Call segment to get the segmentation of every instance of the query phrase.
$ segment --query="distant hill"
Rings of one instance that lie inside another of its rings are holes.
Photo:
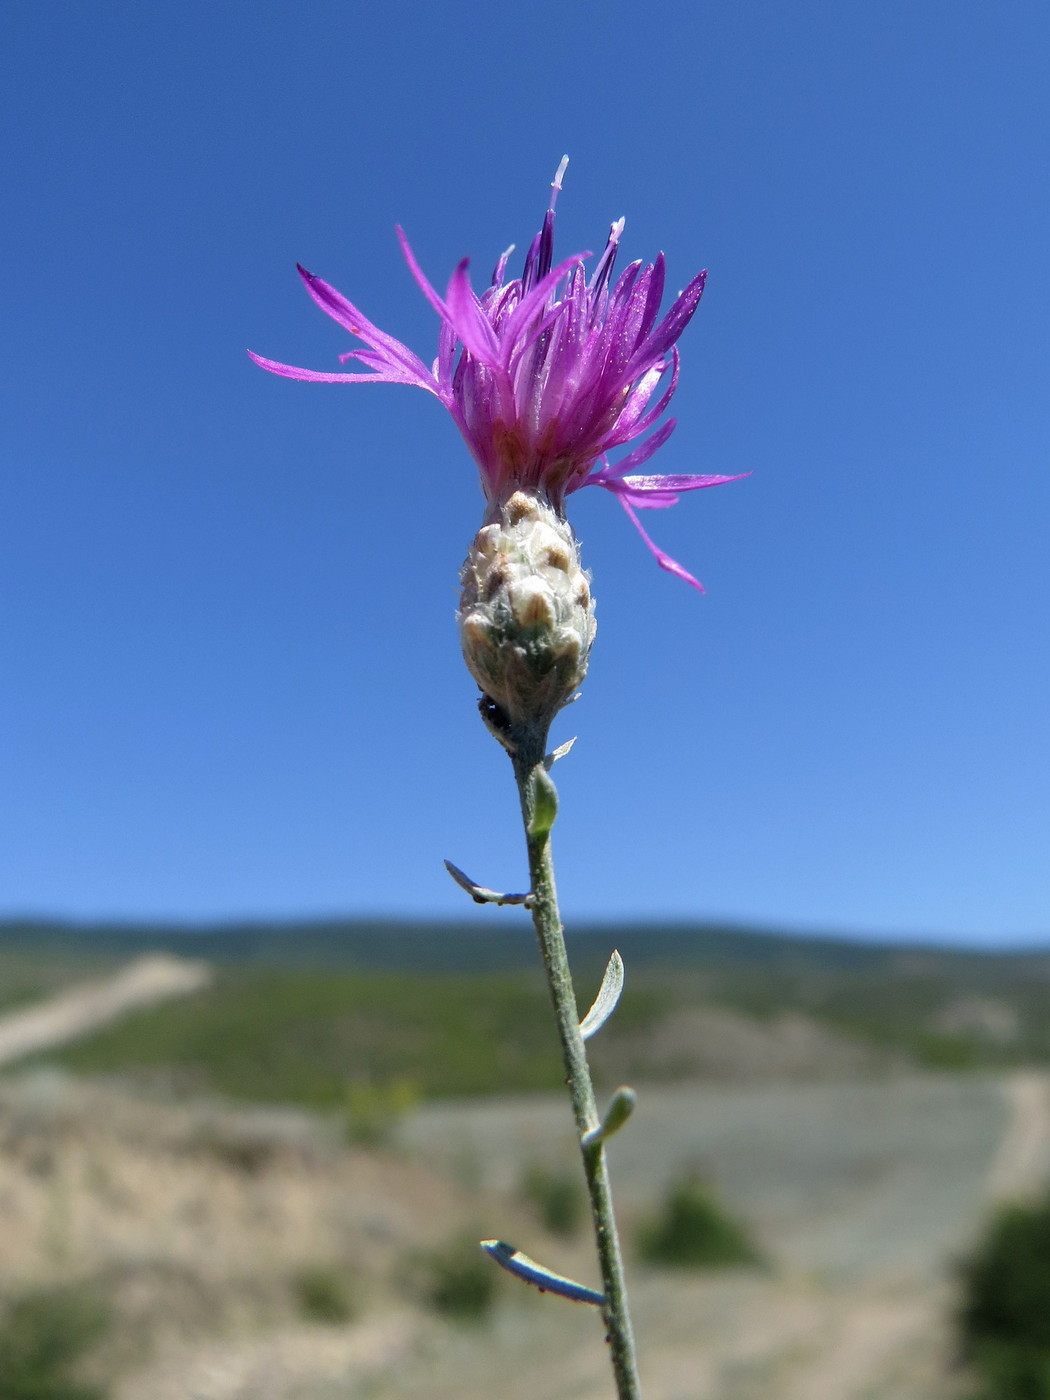
[[[506,910],[493,912],[490,923],[357,918],[320,921],[229,922],[198,925],[126,922],[84,923],[14,918],[0,921],[0,952],[39,952],[125,957],[153,949],[229,962],[252,960],[294,964],[336,964],[372,970],[470,972],[527,969],[535,964],[535,943],[527,916]],[[630,922],[572,925],[568,934],[574,958],[588,964],[604,960],[613,945],[637,968],[723,969],[733,966],[797,975],[807,970],[848,975],[933,975],[950,979],[1012,982],[1022,976],[1050,982],[1050,936],[1045,949],[997,952],[888,941],[863,941],[835,935],[819,936],[721,923]]]
[[[217,972],[212,986],[178,1003],[152,1008],[47,1058],[81,1072],[147,1075],[157,1081],[241,1097],[334,1105],[350,1083],[393,1084],[408,1079],[423,1096],[524,1091],[556,1086],[561,1076],[531,927],[520,914],[495,910],[488,920],[437,923],[370,919],[228,924],[200,927],[9,920],[0,924],[0,1008],[17,1006],[96,970],[153,950],[207,959]],[[611,948],[619,947],[627,967],[627,991],[614,1019],[594,1044],[599,1075],[608,1083],[694,1077],[767,1078],[885,1072],[902,1064],[965,1070],[1050,1062],[1050,951],[988,952],[815,937],[712,924],[632,924],[574,927],[570,942],[580,1001],[589,1001]]]

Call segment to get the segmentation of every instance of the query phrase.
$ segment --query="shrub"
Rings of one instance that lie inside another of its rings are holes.
[[[536,1208],[543,1226],[553,1235],[570,1237],[578,1231],[584,1212],[584,1197],[582,1188],[575,1174],[563,1171],[555,1173],[540,1165],[532,1165],[526,1173],[521,1186],[521,1196]]]
[[[760,1257],[743,1227],[725,1212],[699,1177],[691,1175],[672,1183],[658,1216],[640,1226],[636,1236],[636,1249],[640,1259],[657,1267],[706,1268],[758,1263]]]
[[[989,1400],[1050,1400],[1050,1198],[1034,1206],[1012,1205],[1001,1210],[990,1223],[977,1247],[961,1268],[962,1296],[957,1321],[964,1353],[975,1365],[983,1381],[982,1394]]]
[[[109,1313],[105,1304],[81,1287],[66,1286],[29,1292],[10,1303],[0,1322],[0,1400],[104,1400],[101,1390],[77,1383],[70,1375],[76,1363],[108,1331]]]
[[[476,1236],[460,1236],[443,1248],[423,1257],[420,1264],[424,1301],[434,1310],[457,1321],[477,1323],[485,1319],[492,1309],[496,1297],[497,1277],[495,1265],[479,1250]]]
[[[400,1078],[384,1083],[374,1083],[369,1080],[354,1081],[347,1086],[345,1104],[345,1126],[347,1141],[361,1146],[380,1147],[389,1145],[398,1124],[417,1104],[420,1096],[418,1088],[411,1080]]]
[[[352,1319],[356,1310],[347,1280],[337,1269],[322,1265],[317,1265],[301,1271],[292,1282],[300,1314],[305,1320],[333,1325],[345,1324]]]

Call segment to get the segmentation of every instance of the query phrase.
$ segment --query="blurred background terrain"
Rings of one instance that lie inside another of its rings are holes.
[[[501,1394],[606,1395],[608,1384],[593,1313],[505,1279],[477,1249],[478,1238],[503,1236],[563,1272],[593,1281],[570,1125],[527,927],[512,915],[489,926],[364,921],[196,929],[9,923],[0,930],[0,1212],[3,1222],[0,1396],[92,1394],[114,1400],[320,1400],[331,1395],[488,1396],[498,1371]],[[626,957],[629,981],[620,1009],[592,1046],[603,1092],[626,1080],[640,1089],[639,1111],[610,1147],[632,1270],[648,1392],[659,1397],[935,1397],[976,1393],[956,1319],[963,1305],[960,1269],[999,1203],[1037,1200],[1050,1170],[1050,1053],[1043,1014],[1050,956],[856,944],[721,927],[637,926],[575,933],[581,1002],[596,986],[613,938]]]

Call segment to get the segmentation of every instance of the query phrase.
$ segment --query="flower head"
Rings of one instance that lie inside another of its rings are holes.
[[[329,383],[389,382],[414,385],[434,394],[449,409],[478,465],[492,521],[516,491],[543,496],[560,516],[567,495],[589,484],[617,495],[660,565],[700,589],[698,581],[653,544],[639,522],[635,509],[674,506],[680,493],[737,479],[730,476],[633,474],[672,435],[674,418],[656,426],[675,392],[680,365],[676,343],[699,305],[707,273],[700,272],[659,316],[666,277],[662,252],[652,264],[631,263],[614,283],[612,275],[624,221],[613,222],[605,248],[587,279],[584,265],[588,251],[553,264],[555,205],[567,159],[559,165],[543,225],[530,246],[520,278],[503,281],[512,247],[498,260],[490,286],[478,296],[471,286],[466,258],[455,269],[443,299],[422,272],[401,229],[397,233],[409,268],[441,320],[437,357],[429,369],[411,350],[376,327],[330,285],[299,267],[306,289],[319,306],[367,346],[339,357],[359,361],[369,372],[327,373],[293,367],[249,353],[261,367],[290,378]],[[607,454],[630,443],[638,444],[613,464]]]

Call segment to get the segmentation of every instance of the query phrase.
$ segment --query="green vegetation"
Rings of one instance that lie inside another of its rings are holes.
[[[426,1097],[557,1088],[560,1068],[545,992],[538,979],[524,976],[441,974],[421,976],[230,965],[221,968],[213,986],[195,995],[131,1015],[84,1042],[49,1056],[48,1061],[89,1073],[149,1073],[178,1088],[215,1092],[239,1099],[296,1102],[317,1108],[346,1110],[349,1084],[352,1114],[360,1114],[360,1084],[412,1083]]]
[[[347,1141],[363,1146],[378,1147],[389,1145],[394,1135],[397,1125],[416,1105],[421,1097],[415,1081],[403,1078],[378,1084],[368,1080],[353,1082],[347,1086],[345,1105]]]
[[[963,1349],[982,1379],[981,1400],[1050,1400],[1050,1198],[1035,1206],[1013,1205],[1002,1210],[994,1219],[973,1254],[962,1267],[963,1296],[958,1320]]]
[[[640,1260],[657,1267],[699,1269],[758,1263],[761,1258],[742,1226],[724,1211],[703,1181],[695,1175],[689,1175],[672,1184],[658,1216],[640,1226],[636,1236],[636,1251]]]
[[[350,1287],[345,1276],[336,1268],[324,1265],[316,1265],[299,1273],[292,1282],[300,1314],[305,1320],[331,1325],[342,1325],[352,1320],[356,1311]]]
[[[535,1164],[524,1173],[520,1195],[535,1208],[545,1229],[553,1235],[570,1237],[577,1233],[584,1217],[585,1203],[583,1188],[577,1172],[552,1171],[541,1165]]]
[[[77,1364],[106,1333],[110,1321],[107,1306],[81,1286],[68,1286],[30,1292],[9,1303],[0,1320],[0,1400],[103,1400],[102,1391],[77,1382],[74,1375]]]
[[[423,1301],[435,1311],[458,1322],[479,1323],[489,1315],[495,1302],[498,1278],[496,1268],[479,1249],[476,1234],[459,1236],[443,1248],[422,1257],[416,1263]]]
[[[560,1086],[561,1074],[534,942],[526,921],[509,911],[493,911],[489,920],[443,924],[368,921],[234,926],[200,929],[0,924],[0,1010],[155,949],[209,958],[218,971],[214,986],[198,994],[133,1014],[81,1043],[47,1055],[48,1061],[77,1071],[135,1076],[167,1089],[217,1093],[242,1100],[281,1101],[345,1113],[348,1135],[359,1142],[383,1142],[400,1114],[394,1086],[409,1085],[422,1098],[539,1091]],[[901,1061],[938,1070],[969,1071],[1050,1062],[1050,1020],[1043,1011],[1050,987],[1050,957],[1043,953],[993,954],[871,945],[706,926],[637,926],[573,929],[570,940],[581,1005],[588,1003],[613,943],[622,950],[629,970],[627,990],[614,1019],[593,1045],[597,1075],[671,1078],[696,1071],[688,1052],[650,1064],[651,1031],[680,1006],[715,1005],[761,1020],[794,1011],[849,1039],[880,1047]]]

